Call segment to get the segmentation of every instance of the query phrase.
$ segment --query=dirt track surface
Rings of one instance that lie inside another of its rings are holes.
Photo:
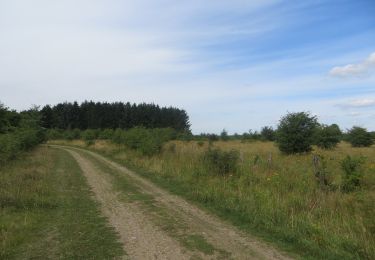
[[[266,244],[242,232],[236,228],[177,196],[173,195],[126,168],[96,153],[82,149],[63,146],[52,146],[67,150],[79,164],[97,200],[100,204],[102,213],[109,220],[109,224],[114,227],[119,235],[119,239],[130,259],[290,259],[289,257]],[[152,195],[156,205],[165,211],[177,221],[184,224],[183,233],[202,236],[214,249],[214,253],[207,254],[189,249],[164,230],[153,221],[151,214],[145,214],[145,210],[136,203],[128,203],[120,199],[119,193],[113,188],[111,177],[93,164],[92,159],[113,169],[126,176],[142,193]]]

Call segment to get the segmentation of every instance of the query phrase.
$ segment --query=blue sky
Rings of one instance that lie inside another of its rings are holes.
[[[287,112],[308,111],[317,116],[322,123],[338,123],[344,130],[356,124],[375,131],[375,14],[375,0],[292,1],[270,0],[233,0],[181,1],[163,0],[145,1],[108,0],[52,1],[0,0],[0,101],[13,108],[25,109],[34,104],[42,105],[78,100],[148,102],[176,106],[186,109],[190,116],[193,132],[219,132],[224,128],[231,133],[257,130],[266,125],[276,126],[279,118]]]

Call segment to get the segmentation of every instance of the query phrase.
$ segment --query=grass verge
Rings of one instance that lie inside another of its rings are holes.
[[[45,147],[39,147],[32,152],[24,154],[23,159],[14,161],[0,170],[0,259],[112,259],[124,255],[123,249],[117,241],[117,236],[113,229],[108,226],[105,219],[100,214],[97,203],[92,199],[92,194],[75,160],[66,152]]]

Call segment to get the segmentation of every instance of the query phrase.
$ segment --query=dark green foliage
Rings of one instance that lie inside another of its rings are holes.
[[[327,125],[321,125],[316,128],[314,135],[314,141],[317,146],[324,149],[331,149],[337,146],[337,145],[340,141],[342,137],[342,133],[340,129],[337,124],[333,124],[329,126]]]
[[[42,126],[46,128],[72,129],[77,128],[82,130],[89,129],[114,129],[119,128],[124,129],[128,129],[136,127],[155,128],[172,128],[182,132],[190,132],[190,127],[189,118],[186,111],[171,107],[162,107],[152,104],[134,104],[118,102],[112,103],[86,101],[80,104],[76,102],[72,103],[61,103],[52,107],[47,105],[41,110]]]
[[[359,188],[361,184],[362,176],[363,178],[363,173],[361,170],[361,166],[364,162],[364,158],[362,157],[352,158],[354,157],[347,156],[341,163],[341,168],[343,169],[344,173],[342,179],[342,190],[345,192],[351,192]]]
[[[96,138],[97,140],[98,132],[92,129],[86,129],[88,130],[83,131],[81,135],[83,140],[85,141],[87,145],[89,145],[94,144],[95,140]]]
[[[63,139],[71,140],[80,139],[81,137],[81,131],[78,129],[74,129],[72,130],[68,130],[64,131],[63,135]]]
[[[228,141],[229,139],[228,133],[224,128],[220,135],[220,139],[223,141]]]
[[[29,110],[18,113],[15,111],[11,111],[0,103],[0,168],[5,165],[8,161],[17,157],[20,152],[29,150],[46,139],[45,132],[39,125],[40,121],[38,109],[36,107]]]
[[[237,169],[237,165],[239,160],[239,152],[235,150],[227,151],[222,151],[218,149],[210,149],[204,153],[203,159],[206,163],[210,171],[211,172],[215,174],[222,175],[226,175],[230,173],[235,173]]]
[[[112,139],[114,132],[114,130],[112,129],[105,129],[101,131],[100,130],[98,137],[100,139],[108,140]]]
[[[275,132],[273,128],[268,126],[266,126],[262,128],[260,133],[261,137],[262,140],[267,141],[274,141],[275,139]]]
[[[257,131],[252,131],[250,128],[249,132],[245,133],[243,133],[242,137],[242,141],[254,141],[261,140],[261,134]]]
[[[127,131],[119,129],[116,129],[113,134],[112,141],[118,144],[124,144],[132,149],[138,150],[141,154],[150,156],[156,154],[160,152],[163,144],[168,141],[176,138],[176,131],[170,128],[158,129],[148,129],[139,127],[137,128],[133,128]]]
[[[316,128],[318,124],[315,116],[311,116],[308,112],[298,112],[296,113],[289,113],[283,117],[281,119],[278,126],[277,133],[277,137],[276,141],[281,152],[288,154],[300,153],[307,152],[311,151],[313,142],[313,135]]]
[[[368,132],[367,129],[361,127],[355,126],[353,126],[348,132],[347,137],[347,141],[350,142],[353,147],[368,147],[372,145],[374,142],[371,133]]]
[[[210,142],[216,141],[220,140],[219,139],[218,135],[214,134],[207,134],[207,137]]]
[[[55,140],[67,138],[65,134],[64,135],[64,131],[60,129],[48,129],[47,132],[47,139],[50,140]]]

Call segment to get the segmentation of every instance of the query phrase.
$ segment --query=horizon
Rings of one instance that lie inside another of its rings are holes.
[[[291,1],[272,0],[247,2],[242,0],[206,2],[202,4],[198,1],[118,1],[67,1],[56,3],[44,0],[32,1],[18,0],[9,2],[0,2],[0,69],[2,73],[0,80],[1,102],[10,109],[23,110],[28,109],[33,105],[54,105],[58,103],[91,100],[98,102],[154,103],[161,106],[171,106],[182,109],[188,113],[193,134],[208,133],[219,133],[224,129],[230,134],[247,132],[251,129],[258,130],[264,126],[271,126],[275,128],[280,118],[288,112],[308,111],[324,124],[338,124],[343,131],[357,125],[375,132],[375,3],[369,0],[353,1]]]

